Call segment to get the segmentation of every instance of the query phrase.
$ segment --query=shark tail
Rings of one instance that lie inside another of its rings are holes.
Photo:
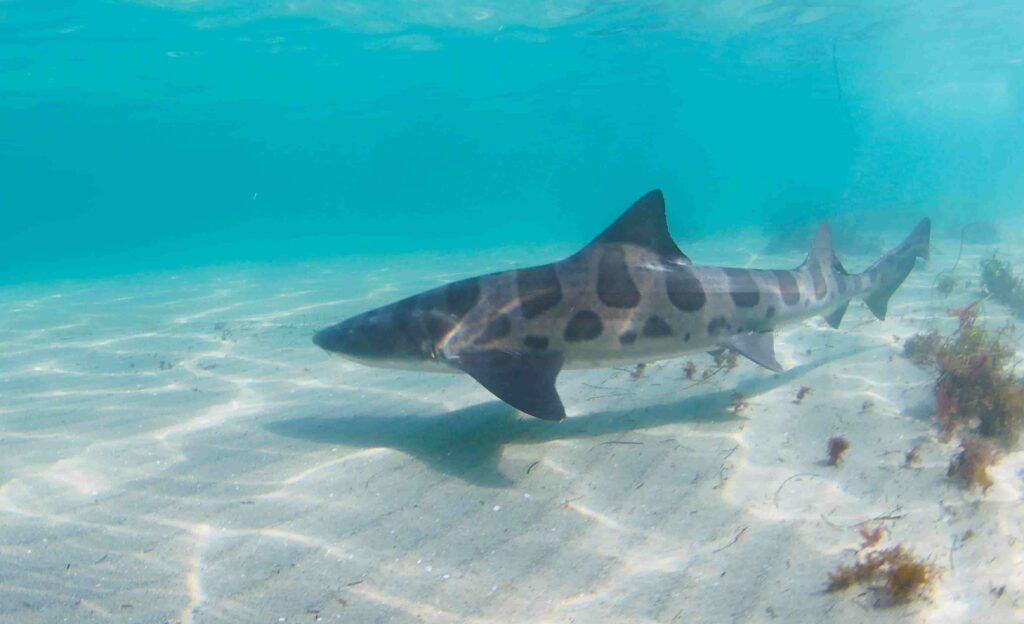
[[[892,295],[904,281],[914,267],[917,258],[928,259],[931,227],[930,219],[926,218],[921,220],[912,232],[895,248],[886,254],[865,271],[864,275],[870,279],[871,287],[862,295],[870,311],[880,320],[885,320],[888,303]]]

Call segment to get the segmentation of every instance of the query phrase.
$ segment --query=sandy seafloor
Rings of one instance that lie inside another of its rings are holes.
[[[1024,506],[1021,502],[1023,453],[1009,453],[993,471],[996,484],[984,495],[946,479],[955,444],[937,444],[932,416],[932,373],[898,356],[903,339],[924,328],[953,328],[944,311],[976,298],[978,258],[990,248],[968,245],[958,271],[975,282],[945,299],[934,290],[935,274],[953,264],[958,241],[938,240],[930,264],[914,273],[892,301],[887,322],[879,323],[856,301],[838,332],[817,319],[780,331],[776,346],[787,372],[777,376],[748,362],[702,386],[686,388],[681,359],[654,364],[637,380],[625,369],[563,372],[558,383],[571,417],[555,424],[518,415],[466,377],[370,369],[324,354],[309,342],[314,329],[449,279],[556,258],[568,249],[514,249],[476,254],[347,260],[270,267],[236,266],[4,288],[0,297],[0,621],[23,622],[1004,622],[1024,621]],[[824,593],[827,572],[852,560],[860,541],[855,525],[878,516],[888,531],[883,545],[904,544],[945,570],[930,599],[879,609],[869,589]],[[705,241],[683,247],[697,262],[774,268],[798,265],[803,254],[764,255],[762,240],[744,244]],[[844,435],[853,443],[840,467],[824,466],[826,439]],[[997,326],[1010,320],[1002,306],[988,302],[984,320]],[[726,409],[733,391],[749,395],[749,407],[737,415]],[[920,466],[903,468],[904,454],[923,443]],[[871,260],[840,251],[849,270],[861,270]],[[793,402],[800,385],[814,390],[801,404]],[[702,369],[711,359],[703,354],[692,357]]]

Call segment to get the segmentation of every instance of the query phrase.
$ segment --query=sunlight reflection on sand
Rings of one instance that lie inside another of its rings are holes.
[[[556,425],[517,416],[467,378],[370,369],[325,355],[309,343],[314,329],[448,279],[560,255],[552,250],[462,258],[442,272],[438,257],[392,270],[354,261],[287,267],[228,267],[81,284],[13,288],[0,306],[8,323],[0,335],[0,565],[0,612],[5,622],[112,621],[203,622],[275,621],[568,622],[768,621],[864,621],[866,602],[854,595],[822,593],[826,574],[858,548],[857,524],[874,519],[886,526],[891,542],[904,542],[948,569],[932,601],[885,612],[892,621],[956,621],[966,613],[995,622],[1020,618],[1024,532],[1020,477],[1024,455],[1012,452],[992,473],[997,483],[985,497],[959,489],[944,478],[952,447],[934,444],[929,374],[894,354],[913,331],[950,325],[944,309],[970,301],[970,291],[943,300],[931,285],[957,249],[955,241],[939,241],[933,265],[912,275],[882,325],[855,303],[838,333],[816,319],[779,333],[778,351],[789,372],[775,376],[745,362],[734,372],[685,391],[681,359],[652,365],[637,381],[625,370],[570,371],[559,382],[572,418]],[[799,255],[777,257],[736,249],[731,263],[772,267],[796,264]],[[840,467],[824,466],[825,440],[843,434],[853,445]],[[687,251],[702,262],[730,262],[707,241]],[[921,463],[912,470],[901,467],[905,452],[924,441]],[[733,391],[747,394],[749,406],[737,415],[727,409]],[[1008,318],[991,305],[986,320],[999,325]],[[802,384],[814,389],[799,405],[792,398]],[[967,272],[983,251],[980,247],[961,263]],[[866,265],[867,258],[843,258],[851,270]],[[1002,600],[991,599],[994,585],[1006,586]]]

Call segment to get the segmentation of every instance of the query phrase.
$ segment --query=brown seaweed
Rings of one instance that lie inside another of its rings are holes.
[[[965,425],[976,434],[999,439],[1010,445],[1015,444],[1024,425],[1024,380],[1016,375],[1012,367],[1013,349],[1005,344],[1005,337],[1012,327],[996,331],[977,325],[979,300],[965,307],[948,312],[958,319],[958,329],[946,338],[935,331],[914,336],[905,343],[904,354],[916,362],[935,366],[939,373],[935,384],[936,414],[940,428],[940,440],[945,442],[951,439],[957,428]]]
[[[1020,316],[1024,316],[1024,279],[1016,276],[1012,268],[1008,262],[1000,259],[994,254],[981,262],[981,281],[985,292],[995,300],[1006,305],[1015,313]]]
[[[937,330],[932,330],[928,332],[916,334],[905,341],[903,348],[903,356],[909,359],[913,362],[919,365],[934,365],[936,362],[937,354],[943,343],[943,338]]]
[[[948,477],[962,479],[969,488],[980,486],[985,493],[994,483],[986,470],[997,462],[1002,456],[991,442],[977,437],[967,437],[961,441],[961,450],[951,461],[947,473]]]
[[[879,543],[884,535],[884,528],[880,524],[873,529],[869,529],[867,525],[861,525],[858,530],[863,540],[861,546],[861,550],[873,547]]]
[[[918,559],[901,545],[897,545],[881,550],[871,551],[857,557],[853,565],[841,565],[828,575],[829,581],[826,591],[831,592],[842,590],[857,584],[880,583],[879,589],[893,602],[901,603],[923,594],[930,589],[942,573],[935,565]]]
[[[843,455],[850,448],[850,443],[845,437],[839,436],[834,437],[830,437],[828,441],[827,453],[828,453],[827,465],[832,466],[837,466]]]
[[[719,369],[724,368],[726,371],[730,371],[734,369],[738,366],[738,352],[731,349],[721,349],[713,355],[715,367]]]

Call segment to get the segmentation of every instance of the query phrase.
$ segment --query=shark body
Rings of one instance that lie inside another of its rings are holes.
[[[930,222],[925,218],[902,243],[860,274],[849,274],[834,254],[829,226],[823,223],[803,264],[792,270],[762,270],[694,265],[668,234],[663,194],[655,189],[636,202],[621,217],[580,251],[558,262],[463,279],[358,315],[317,332],[312,341],[322,348],[370,366],[467,373],[497,397],[529,415],[548,420],[562,420],[566,414],[554,383],[562,368],[597,368],[667,359],[694,352],[730,349],[775,372],[783,369],[774,356],[772,331],[777,327],[821,315],[837,329],[851,299],[861,296],[877,318],[884,319],[889,298],[915,266],[916,258],[928,258]]]

